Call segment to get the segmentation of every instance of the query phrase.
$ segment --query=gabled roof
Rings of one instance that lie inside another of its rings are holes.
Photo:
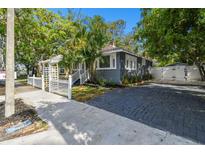
[[[114,45],[108,45],[106,46],[101,50],[103,53],[117,50],[120,50],[122,48],[117,47]]]
[[[153,61],[149,59],[142,56],[140,56],[130,51],[126,50],[122,48],[117,47],[114,45],[110,45],[106,46],[100,51],[105,54],[108,53],[120,52],[124,52],[131,55],[136,57],[140,57],[150,61]]]

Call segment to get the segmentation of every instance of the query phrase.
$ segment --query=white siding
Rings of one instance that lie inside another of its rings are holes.
[[[161,80],[178,81],[192,81],[199,80],[201,79],[199,71],[197,67],[195,66],[170,66],[168,67],[155,67],[151,69],[151,73],[155,80]],[[186,72],[187,70],[187,74]]]

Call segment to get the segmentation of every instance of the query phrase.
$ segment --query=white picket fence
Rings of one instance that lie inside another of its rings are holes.
[[[68,80],[53,79],[49,79],[49,92],[54,93],[61,95],[66,96],[69,98],[67,99],[71,99],[72,95],[72,87],[75,82],[79,80],[80,80],[80,84],[82,84],[86,82],[89,78],[89,74],[88,71],[86,71],[82,73],[77,71],[77,72],[72,75],[69,75],[69,76]],[[28,76],[27,82],[28,84],[33,86],[34,87],[41,88],[39,89],[45,90],[45,87],[44,76],[40,77],[36,77],[34,76],[30,77]]]
[[[72,75],[71,77],[70,75],[68,80],[50,80],[50,87],[49,92],[55,93],[60,95],[67,96],[70,100],[72,96]]]
[[[42,77],[36,77],[34,76],[30,77],[28,76],[27,82],[28,84],[33,86],[34,87],[41,88],[39,89],[44,89],[44,85],[43,80],[44,80],[42,75]]]
[[[201,80],[200,73],[197,67],[195,66],[170,66],[166,67],[155,67],[151,69],[151,73],[153,77],[155,80],[168,81],[194,81]]]

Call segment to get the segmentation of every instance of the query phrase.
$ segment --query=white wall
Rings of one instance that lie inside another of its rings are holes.
[[[0,74],[0,80],[5,80],[6,78],[6,71],[1,71]],[[17,72],[14,72],[14,79],[17,79]]]
[[[199,70],[197,67],[198,66],[189,66],[187,67],[188,73],[188,80],[201,80],[201,78]]]
[[[192,81],[201,80],[200,74],[198,68],[195,66],[170,66],[168,67],[155,67],[151,69],[151,73],[154,79],[156,80],[160,80],[177,81]],[[187,73],[184,72],[188,71],[187,72]]]

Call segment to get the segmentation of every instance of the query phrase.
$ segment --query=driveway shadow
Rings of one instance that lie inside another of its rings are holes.
[[[66,144],[89,144],[92,140],[92,138],[90,134],[90,131],[85,129],[85,130],[81,128],[77,125],[79,119],[83,121],[84,120],[80,119],[74,115],[69,114],[69,113],[72,109],[68,107],[68,102],[60,102],[53,104],[52,104],[49,102],[40,102],[44,104],[44,106],[42,106],[37,109],[38,113],[42,118],[48,122],[58,131],[65,141]],[[59,141],[58,143],[54,143],[56,144],[60,144]],[[49,143],[50,142],[46,143],[49,144]],[[51,144],[53,144],[52,141]]]
[[[155,85],[144,86],[131,88],[119,89],[112,91],[87,102],[88,104],[99,108],[105,110],[109,111],[136,121],[141,122],[152,127],[171,132],[172,133],[195,141],[204,144],[205,142],[205,92],[203,88],[198,87],[170,86],[170,87]]]

